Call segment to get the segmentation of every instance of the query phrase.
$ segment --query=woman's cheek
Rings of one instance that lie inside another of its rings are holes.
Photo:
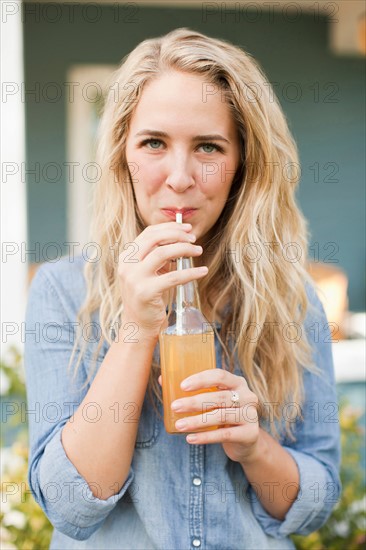
[[[153,166],[154,165],[144,166],[138,165],[136,174],[135,179],[138,183],[138,184],[143,185],[143,189],[148,195],[155,193],[160,188],[163,181],[162,176],[158,168]]]

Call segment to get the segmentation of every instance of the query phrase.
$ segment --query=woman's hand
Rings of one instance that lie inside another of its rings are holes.
[[[186,439],[188,443],[196,444],[221,443],[226,455],[232,460],[240,464],[248,481],[252,486],[262,506],[277,520],[283,521],[290,507],[297,497],[300,489],[300,474],[295,459],[273,437],[260,427],[258,423],[259,401],[256,395],[250,391],[244,378],[218,368],[206,370],[190,376],[181,382],[181,389],[188,391],[211,389],[209,392],[178,399],[171,403],[172,409],[180,414],[195,414],[191,416],[187,416],[176,422],[177,429],[183,433],[187,433]],[[198,429],[209,430],[196,433],[189,433]],[[209,429],[217,425],[218,429]],[[218,391],[211,391],[214,386]],[[239,407],[233,406],[238,403]]]
[[[218,391],[213,391],[175,400],[171,403],[172,410],[180,414],[197,412],[202,414],[186,417],[176,422],[176,428],[183,433],[207,429],[218,425],[218,429],[211,430],[187,435],[186,442],[197,444],[221,443],[226,454],[231,460],[243,463],[255,455],[259,441],[258,402],[257,396],[250,391],[244,377],[235,375],[221,369],[209,369],[193,375],[185,379],[181,384],[181,388],[187,391],[201,390],[216,387]],[[158,381],[161,383],[161,376]]]
[[[123,321],[136,323],[139,330],[146,334],[157,336],[166,318],[166,306],[168,299],[168,292],[171,288],[204,276],[208,272],[197,267],[180,271],[171,270],[172,260],[181,257],[192,257],[202,255],[202,247],[194,245],[195,236],[189,233],[192,228],[192,224],[180,224],[175,221],[147,226],[128,247],[120,254],[119,259],[118,273],[123,304]]]

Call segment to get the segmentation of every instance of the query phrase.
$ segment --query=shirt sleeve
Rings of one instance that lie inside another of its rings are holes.
[[[301,411],[305,421],[297,419],[295,431],[296,441],[291,443],[287,439],[283,447],[293,457],[299,470],[300,488],[297,498],[289,509],[284,520],[280,521],[266,512],[251,487],[253,512],[266,533],[276,538],[282,538],[292,534],[306,535],[320,528],[328,519],[341,494],[341,484],[339,473],[341,452],[340,445],[340,432],[337,397],[333,363],[331,334],[324,309],[313,288],[308,290],[311,303],[315,306],[318,314],[309,316],[305,324],[310,344],[312,345],[314,362],[321,371],[320,376],[304,370],[304,382],[305,398]]]
[[[76,380],[72,382],[72,374],[67,369],[74,341],[72,325],[76,321],[66,313],[67,307],[63,298],[56,289],[47,273],[49,266],[43,265],[38,270],[33,280],[29,291],[26,315],[26,333],[24,353],[26,378],[30,447],[28,470],[28,481],[31,492],[55,528],[73,539],[86,540],[100,527],[107,516],[126,492],[135,477],[132,468],[119,492],[104,500],[94,495],[85,479],[81,476],[66,454],[61,439],[62,428],[77,409],[89,389],[80,390],[86,378],[86,362],[80,365]],[[94,493],[98,494],[97,482],[93,487]]]

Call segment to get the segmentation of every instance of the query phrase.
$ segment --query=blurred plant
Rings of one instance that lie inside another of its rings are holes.
[[[343,488],[341,497],[326,524],[319,530],[305,537],[293,535],[292,538],[298,550],[355,550],[366,545],[366,499],[364,478],[359,459],[364,437],[364,431],[359,424],[359,419],[363,411],[358,411],[350,406],[344,399],[340,401],[340,411],[342,459],[340,476]],[[27,481],[28,445],[28,431],[25,423],[23,427],[17,435],[17,440],[10,448],[2,449],[2,454],[5,458],[2,476],[2,509],[0,515],[2,526],[0,530],[0,550],[24,549],[37,550],[49,548],[53,527],[31,494]],[[25,400],[26,396],[21,353],[12,347],[7,364],[0,363],[0,376],[6,380],[2,385],[2,396],[18,396]],[[17,413],[12,416],[12,424],[20,421]]]
[[[7,353],[8,357],[0,362],[1,390],[1,395],[8,395],[13,394],[25,397],[26,395],[24,370],[22,364],[22,356],[15,346],[9,348]]]
[[[20,408],[10,418],[6,424],[8,429],[17,425],[21,427],[16,434],[16,441],[9,447],[1,449],[1,458],[2,481],[1,485],[0,538],[0,550],[26,549],[31,550],[45,550],[49,548],[53,527],[31,494],[27,480],[28,456],[28,431],[26,422],[21,423],[21,413]],[[10,397],[15,405],[18,401],[25,401],[26,396],[24,372],[21,354],[14,348],[10,348],[7,363],[1,362],[0,366],[1,388],[1,397]]]
[[[366,495],[363,470],[360,464],[360,452],[363,446],[364,438],[364,430],[359,424],[359,419],[364,412],[350,406],[345,399],[340,399],[340,416],[342,459],[340,474],[342,485],[342,494],[326,524],[317,531],[306,536],[293,535],[292,538],[298,550],[354,550],[366,547]]]

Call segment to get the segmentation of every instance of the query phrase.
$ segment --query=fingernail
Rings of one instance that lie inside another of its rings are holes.
[[[190,382],[185,380],[181,382],[181,388],[184,390],[186,390],[190,388]]]
[[[181,410],[181,405],[178,401],[174,401],[173,403],[172,401],[171,408],[174,412],[175,411]]]
[[[188,442],[193,442],[197,440],[197,436],[195,434],[191,434],[189,435],[188,435],[186,439],[187,439]]]
[[[179,429],[183,429],[187,424],[187,422],[185,420],[182,419],[178,420],[175,424],[176,428]]]

